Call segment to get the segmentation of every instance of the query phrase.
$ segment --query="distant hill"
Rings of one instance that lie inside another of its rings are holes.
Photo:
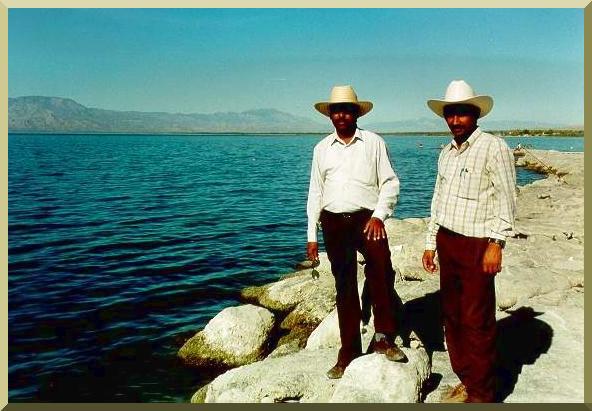
[[[9,98],[8,123],[10,132],[61,132],[162,133],[213,133],[226,132],[249,133],[327,133],[333,131],[329,121],[321,122],[272,109],[259,109],[240,112],[222,112],[211,114],[190,114],[157,112],[117,111],[86,107],[71,99],[56,97],[29,96],[25,97]],[[384,122],[366,123],[366,118],[362,118],[359,123],[362,128],[381,133],[432,132],[448,132],[445,121],[436,117],[424,117],[419,119]],[[583,129],[583,126],[566,125],[525,121],[490,121],[486,118],[479,122],[485,130],[550,129]]]
[[[56,97],[28,96],[27,97],[9,98],[9,132],[103,132],[126,133],[188,133],[211,132],[287,132],[329,132],[329,125],[315,122],[307,118],[296,116],[273,109],[260,109],[241,112],[232,112],[208,114],[191,114],[156,112],[120,111],[108,110],[86,107],[71,99]]]

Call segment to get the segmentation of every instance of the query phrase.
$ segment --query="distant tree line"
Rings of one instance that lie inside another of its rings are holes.
[[[536,137],[543,136],[566,137],[580,137],[584,136],[584,129],[513,129],[511,130],[486,130],[487,132],[502,136],[519,136]],[[378,131],[384,135],[401,135],[406,136],[410,135],[431,136],[450,136],[450,131],[426,131],[404,132],[398,132]]]
[[[555,137],[568,136],[572,137],[575,136],[584,136],[584,129],[516,129],[514,130],[503,130],[495,131],[494,133],[504,136],[557,136]]]

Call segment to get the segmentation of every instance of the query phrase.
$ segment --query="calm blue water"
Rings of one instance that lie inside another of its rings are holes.
[[[306,199],[312,148],[322,136],[224,136],[8,135],[9,264],[8,295],[9,346],[9,401],[187,401],[200,383],[212,377],[184,367],[175,359],[181,340],[201,328],[222,308],[237,304],[241,288],[275,280],[304,258],[306,235]],[[397,218],[428,215],[439,145],[448,141],[446,137],[385,137],[402,186]],[[567,151],[583,151],[583,138],[508,139],[512,147],[519,143]],[[519,169],[519,185],[541,177]]]

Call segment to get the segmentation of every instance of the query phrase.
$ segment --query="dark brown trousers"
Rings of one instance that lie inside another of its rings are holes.
[[[394,311],[395,302],[394,285],[394,273],[390,259],[390,252],[387,239],[377,240],[367,240],[363,230],[372,214],[372,210],[364,210],[353,213],[333,213],[323,210],[320,217],[323,233],[324,243],[335,279],[336,293],[336,301],[340,332],[341,344],[338,361],[342,363],[349,363],[352,359],[361,354],[361,339],[360,332],[361,310],[358,291],[356,250],[361,252],[365,259],[365,274],[374,315],[374,324],[376,332],[385,334],[390,338],[394,337],[396,330]]]
[[[436,236],[437,249],[440,265],[440,281],[442,308],[446,342],[452,368],[466,388],[470,401],[481,402],[495,402],[495,378],[496,342],[495,296],[494,275],[484,273],[482,269],[482,260],[487,244],[487,239],[463,236],[441,228]]]

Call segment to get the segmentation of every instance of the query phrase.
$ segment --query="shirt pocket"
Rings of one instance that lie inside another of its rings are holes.
[[[461,167],[458,173],[457,196],[464,199],[477,200],[480,192],[481,174],[480,170],[473,169],[469,167]]]

